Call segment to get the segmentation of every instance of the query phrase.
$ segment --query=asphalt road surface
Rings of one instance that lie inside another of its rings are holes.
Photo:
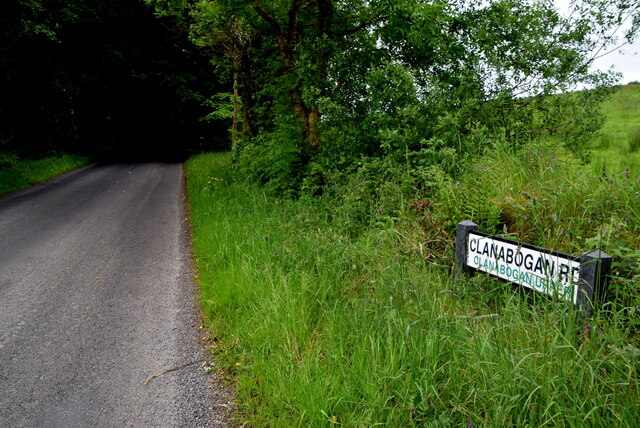
[[[96,165],[71,173],[42,186],[0,198],[0,427],[194,427],[223,425],[217,406],[225,407],[225,398],[209,381],[200,363],[206,356],[196,342],[199,324],[190,272],[187,228],[182,197],[182,166],[178,164],[137,164],[133,165]],[[164,374],[144,383],[150,376],[184,365],[188,366]]]

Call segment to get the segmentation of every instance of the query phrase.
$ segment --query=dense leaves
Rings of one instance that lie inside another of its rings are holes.
[[[556,138],[584,159],[588,158],[588,139],[601,123],[597,108],[614,76],[589,72],[592,59],[625,40],[632,40],[637,30],[638,4],[627,1],[592,1],[572,2],[570,11],[561,15],[550,1],[504,0],[489,2],[404,0],[400,1],[196,0],[190,1],[150,0],[162,14],[176,16],[197,44],[208,48],[223,77],[234,81],[234,140],[237,157],[249,174],[292,190],[314,175],[325,175],[335,168],[354,167],[361,158],[454,150],[460,165],[496,142],[519,147],[532,138]],[[579,89],[591,89],[571,96],[551,97],[547,95]]]
[[[218,121],[217,128],[199,120],[207,113],[200,104],[216,87],[212,83],[207,59],[199,54],[182,33],[169,29],[169,21],[159,22],[142,2],[114,1],[106,2],[39,0],[22,1],[8,0],[3,2],[1,19],[0,73],[3,77],[0,83],[0,141],[9,148],[32,156],[55,149],[89,152],[99,155],[125,155],[165,157],[201,144],[206,137],[210,148],[216,132],[225,123]]]

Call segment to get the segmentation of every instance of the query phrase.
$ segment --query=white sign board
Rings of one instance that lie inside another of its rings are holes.
[[[468,237],[467,244],[467,265],[473,268],[537,291],[571,301],[575,304],[577,300],[580,263],[572,259],[550,252],[546,252],[470,232]]]

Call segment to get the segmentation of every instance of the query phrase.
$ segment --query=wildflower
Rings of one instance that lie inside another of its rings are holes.
[[[584,333],[588,335],[590,332],[590,327],[588,324],[584,326]]]

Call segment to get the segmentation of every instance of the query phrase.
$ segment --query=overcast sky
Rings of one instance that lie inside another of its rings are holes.
[[[623,74],[623,75],[618,83],[625,84],[634,81],[640,82],[640,40],[636,40],[634,44],[625,46],[596,60],[594,64],[594,69],[607,70],[612,69]],[[566,12],[569,7],[570,0],[555,0],[556,6],[561,13]]]
[[[620,49],[621,52],[614,52],[605,56],[595,61],[594,65],[596,69],[608,70],[611,66],[616,71],[623,73],[623,76],[619,83],[624,84],[634,81],[640,82],[640,42],[636,41],[633,45],[628,45]]]

